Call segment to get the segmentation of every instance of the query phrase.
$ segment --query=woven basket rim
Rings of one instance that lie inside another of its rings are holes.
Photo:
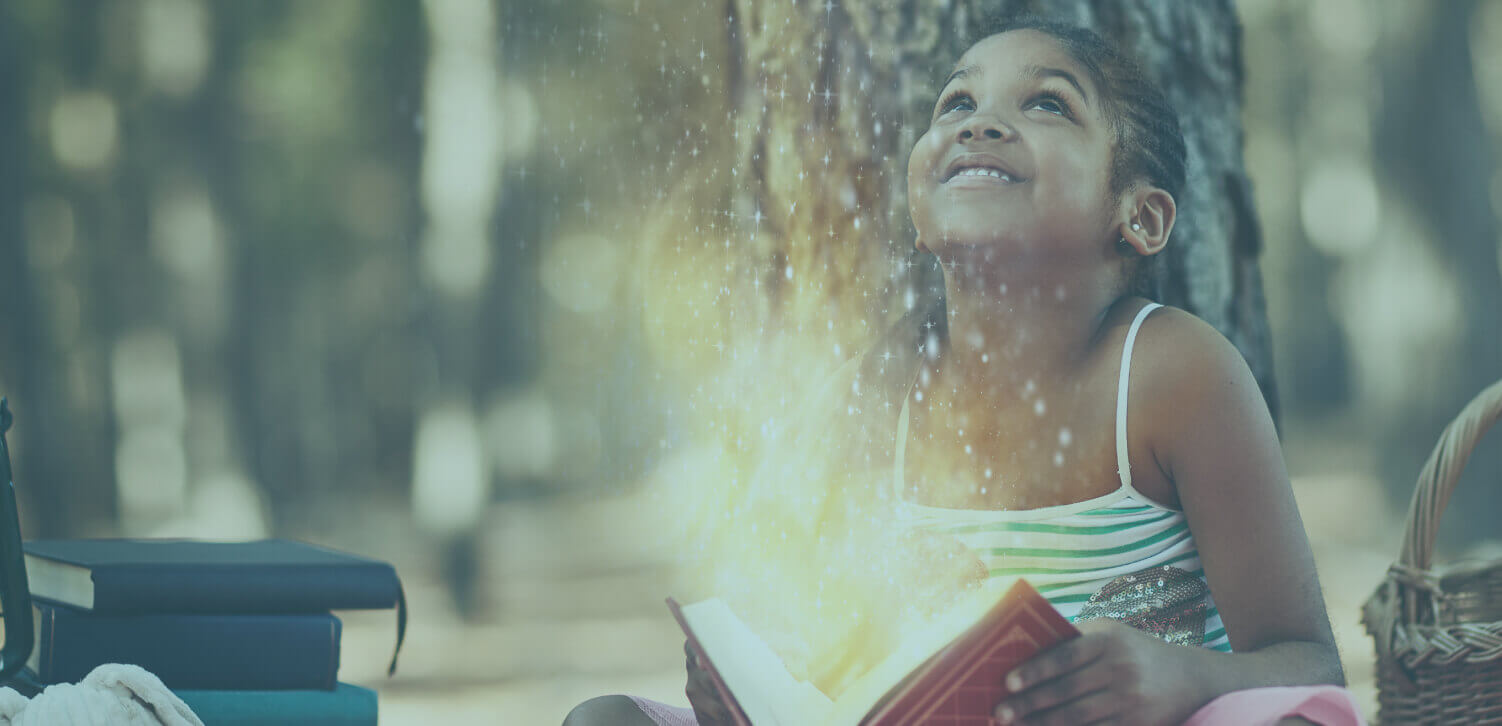
[[[1400,555],[1362,607],[1362,621],[1375,643],[1378,673],[1379,701],[1395,698],[1412,703],[1429,702],[1446,694],[1417,691],[1418,675],[1439,670],[1455,674],[1489,668],[1502,661],[1502,649],[1495,644],[1502,633],[1502,619],[1490,619],[1441,624],[1444,601],[1469,592],[1489,593],[1491,588],[1480,587],[1502,575],[1502,558],[1464,560],[1439,567],[1431,561],[1440,520],[1465,463],[1482,436],[1502,415],[1502,380],[1483,389],[1445,428],[1420,474],[1408,512]]]

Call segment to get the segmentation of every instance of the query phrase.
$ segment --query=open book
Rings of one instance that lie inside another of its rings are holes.
[[[905,639],[892,654],[857,679],[835,700],[790,674],[776,654],[718,597],[684,606],[669,598],[668,603],[698,659],[739,726],[826,724],[833,726],[887,726],[918,723],[949,726],[990,725],[992,708],[1009,693],[1002,684],[1006,673],[1036,653],[1080,633],[1028,583],[1020,579],[1001,595],[995,587],[982,589]]]

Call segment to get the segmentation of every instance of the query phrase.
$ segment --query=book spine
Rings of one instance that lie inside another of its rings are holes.
[[[336,683],[342,626],[338,618],[330,614],[304,615],[157,615],[117,616],[101,615],[38,602],[35,612],[42,626],[37,658],[33,658],[39,680],[45,684],[76,682],[103,663],[134,663],[158,676],[171,689],[269,690],[332,689]]]
[[[377,694],[371,690],[339,682],[333,691],[256,691],[176,690],[176,695],[208,726],[263,726],[267,724],[278,724],[282,726],[376,726],[378,709]]]
[[[394,569],[384,562],[367,564],[300,566],[293,565],[220,567],[196,565],[129,565],[96,567],[93,571],[95,612],[118,614],[160,613],[213,613],[260,614],[313,613],[344,609],[387,609],[397,603],[399,586]]]

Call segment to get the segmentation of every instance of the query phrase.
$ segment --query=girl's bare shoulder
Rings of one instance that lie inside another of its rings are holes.
[[[1234,344],[1207,322],[1192,314],[1176,307],[1165,306],[1146,317],[1139,331],[1133,354],[1133,387],[1140,382],[1145,388],[1152,387],[1155,392],[1175,397],[1174,392],[1204,392],[1207,387],[1239,384],[1245,374],[1245,381],[1255,384],[1244,358]],[[1141,376],[1137,375],[1140,364]]]
[[[1194,441],[1203,446],[1205,436],[1213,431],[1235,431],[1251,422],[1269,418],[1265,401],[1245,359],[1235,345],[1210,324],[1185,310],[1167,306],[1150,314],[1141,325],[1133,354],[1131,407],[1159,461],[1173,459],[1175,442]]]

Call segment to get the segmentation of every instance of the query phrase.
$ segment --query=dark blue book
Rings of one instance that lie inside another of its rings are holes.
[[[290,540],[265,540],[246,542],[212,542],[181,540],[34,540],[23,543],[32,596],[102,613],[312,613],[340,609],[381,609],[396,606],[401,588],[391,564]]]
[[[245,691],[177,690],[175,694],[188,705],[206,726],[264,726],[271,723],[280,726],[377,726],[377,693],[371,690],[339,682],[333,691]]]
[[[340,651],[341,621],[331,614],[249,615],[101,615],[40,601],[35,603],[36,646],[27,664],[42,684],[77,682],[104,662],[137,664],[160,678],[170,689],[270,690],[331,689],[335,687]]]
[[[344,609],[398,609],[397,651],[405,635],[406,606],[397,574],[391,564],[292,540],[278,539],[243,542],[212,542],[189,540],[99,539],[91,540],[34,540],[22,544],[32,597],[102,614],[312,614]],[[394,654],[390,669],[394,673],[396,658]]]

